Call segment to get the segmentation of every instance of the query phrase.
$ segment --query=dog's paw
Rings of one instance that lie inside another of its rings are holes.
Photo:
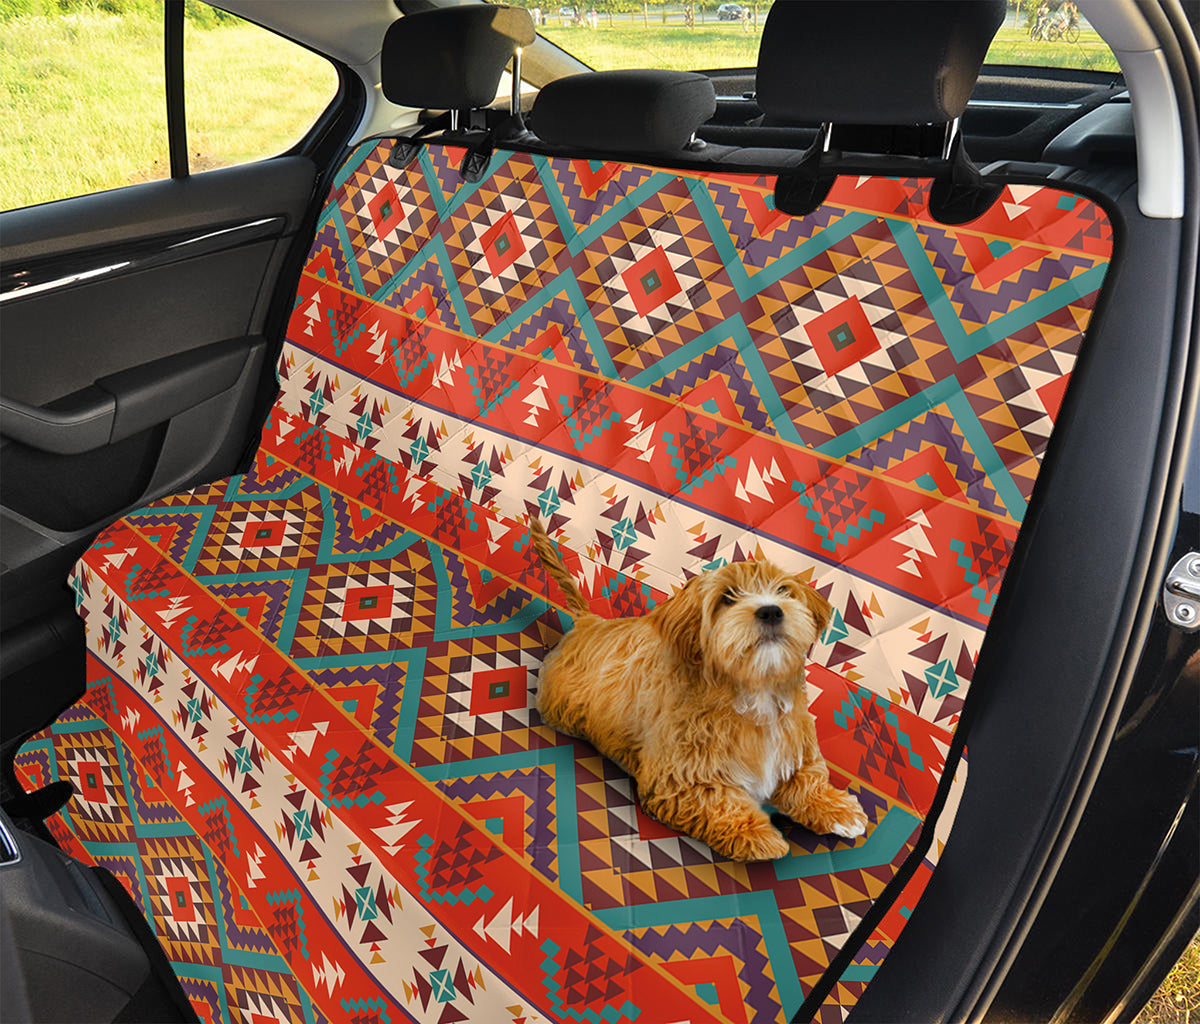
[[[865,835],[868,819],[857,799],[847,791],[834,791],[835,797],[830,801],[822,831],[846,839],[853,839]]]
[[[836,835],[842,838],[853,839],[865,834],[866,828],[865,822],[860,823],[848,824],[839,824],[832,826],[830,834]]]
[[[718,851],[736,860],[749,862],[775,860],[788,855],[790,851],[790,845],[780,832],[767,821],[739,834],[729,837],[726,849]]]

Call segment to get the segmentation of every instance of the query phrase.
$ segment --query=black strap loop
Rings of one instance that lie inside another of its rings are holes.
[[[929,207],[931,215],[942,224],[961,224],[981,216],[998,198],[1004,186],[986,184],[977,166],[967,156],[960,133],[952,144],[948,159],[931,159],[919,164],[912,173],[918,176],[931,176],[935,179],[930,192]],[[774,198],[775,209],[793,216],[806,216],[814,212],[826,199],[844,163],[843,153],[835,148],[825,152],[822,132],[813,144],[787,164],[777,177]]]
[[[458,171],[464,180],[471,183],[479,181],[486,174],[496,143],[521,142],[532,136],[526,127],[521,114],[517,112],[509,115],[492,129],[488,130],[476,144],[468,147]]]
[[[777,178],[774,199],[775,209],[793,216],[806,216],[812,213],[824,202],[837,176],[836,170],[822,169],[823,157],[833,163],[840,159],[840,151],[824,151],[826,134],[823,129],[808,148],[786,163]]]
[[[465,182],[474,183],[480,181],[486,173],[494,148],[494,134],[490,131],[485,133],[476,145],[467,147],[465,154],[459,168],[459,173]]]
[[[450,115],[447,111],[423,125],[412,135],[405,137],[399,137],[388,158],[388,164],[395,169],[402,169],[410,165],[417,155],[422,147],[424,137],[438,130],[448,128],[450,123]]]
[[[949,160],[949,174],[937,177],[930,190],[929,209],[932,216],[941,223],[952,225],[962,224],[977,218],[987,211],[998,198],[1004,187],[1000,185],[990,185],[984,182],[981,172],[966,153],[960,133],[953,142]]]

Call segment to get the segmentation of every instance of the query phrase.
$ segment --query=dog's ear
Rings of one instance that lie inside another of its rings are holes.
[[[832,607],[828,600],[812,586],[801,582],[800,591],[807,603],[810,613],[813,617],[818,637],[824,632],[828,625],[832,612]]]
[[[702,576],[697,576],[690,580],[669,598],[656,606],[650,614],[661,636],[670,644],[684,664],[694,668],[700,667],[703,661],[703,651],[701,645],[701,632],[703,627]]]

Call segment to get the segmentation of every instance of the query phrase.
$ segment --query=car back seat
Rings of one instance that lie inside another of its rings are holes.
[[[665,1021],[842,1020],[896,938],[934,866],[967,773],[957,726],[984,633],[1112,249],[1111,227],[1099,206],[1055,187],[1010,184],[983,216],[958,229],[932,219],[929,177],[840,176],[815,212],[794,218],[774,208],[775,172],[730,171],[687,144],[707,102],[693,79],[629,75],[646,118],[619,118],[604,75],[544,87],[530,119],[540,143],[448,134],[423,140],[368,139],[348,157],[321,216],[278,364],[280,393],[247,473],[156,502],[107,528],[71,576],[90,646],[88,696],[22,752],[17,767],[32,787],[66,777],[78,794],[53,827],[62,844],[111,868],[138,898],[196,1006],[214,1018],[266,1012],[283,1019]],[[737,865],[642,814],[626,775],[591,749],[542,725],[533,706],[539,663],[570,622],[528,547],[527,516],[544,521],[597,611],[638,615],[694,574],[732,559],[765,556],[805,576],[836,609],[809,662],[810,699],[832,775],[859,795],[872,824],[853,842],[783,823],[793,855],[771,864]],[[455,8],[471,25],[437,32],[438,11],[399,20],[388,48],[401,55],[415,23],[444,41],[444,107],[478,103],[455,89],[455,61],[473,61],[476,40],[496,60],[494,8]],[[785,73],[779,117],[812,116],[791,106],[812,84],[788,61],[786,5],[775,5],[765,30],[760,80]],[[932,57],[887,84],[924,111],[947,96],[946,75],[975,74],[987,40],[969,60]],[[466,154],[496,146],[476,182],[459,175]],[[835,74],[810,96],[818,106],[840,82]],[[389,97],[404,76],[384,65]],[[948,14],[927,31],[962,30]]]

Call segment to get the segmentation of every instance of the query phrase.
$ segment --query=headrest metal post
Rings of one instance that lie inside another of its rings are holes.
[[[517,115],[521,113],[521,66],[522,48],[518,46],[514,50],[512,62],[510,114]]]
[[[954,119],[946,123],[941,155],[943,160],[949,160],[952,154],[954,145],[959,133],[960,127],[960,117],[955,117]]]
[[[820,144],[822,153],[830,153],[833,126],[832,122],[827,121],[821,123],[819,131]]]
[[[457,108],[452,108],[449,110],[450,122],[449,131],[457,131],[459,122],[459,112]]]

